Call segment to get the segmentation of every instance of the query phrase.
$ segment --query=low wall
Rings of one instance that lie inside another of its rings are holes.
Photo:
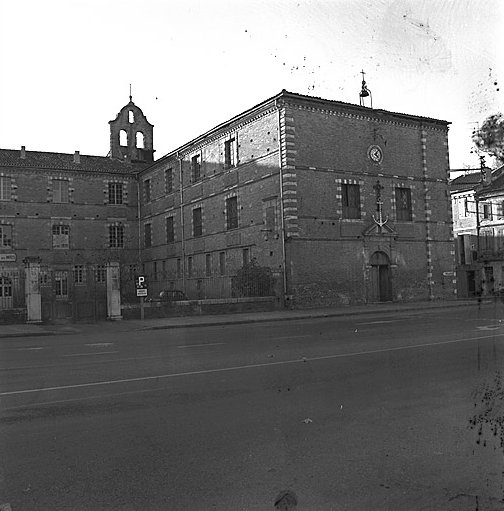
[[[144,316],[146,319],[151,318],[155,318],[217,314],[270,311],[280,308],[280,303],[276,297],[258,297],[254,298],[217,299],[199,300],[194,300],[171,302],[150,301],[144,303]],[[123,304],[121,307],[123,319],[140,319],[140,303],[135,304]]]

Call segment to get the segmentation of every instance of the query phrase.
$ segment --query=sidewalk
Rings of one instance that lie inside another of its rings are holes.
[[[89,324],[83,323],[35,325],[26,324],[0,325],[0,338],[10,338],[30,336],[68,335],[95,330],[110,332],[140,331],[179,328],[241,324],[316,318],[320,318],[396,312],[451,308],[467,306],[476,306],[476,301],[469,300],[398,303],[389,303],[366,305],[344,306],[336,308],[329,308],[294,310],[285,310],[258,312],[176,317],[139,320],[105,321]]]

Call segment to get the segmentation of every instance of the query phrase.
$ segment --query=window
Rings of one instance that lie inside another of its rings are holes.
[[[265,231],[275,232],[277,229],[277,198],[266,200],[263,203],[264,219]]]
[[[360,210],[360,188],[358,184],[342,184],[342,214],[343,218],[350,219],[360,219],[361,215]]]
[[[199,208],[197,208],[193,209],[193,237],[198,237],[202,235],[202,210],[200,206]]]
[[[142,149],[144,149],[144,134],[140,131],[136,133],[136,147]]]
[[[174,241],[174,218],[172,217],[167,217],[166,220],[166,239],[167,243],[173,243]]]
[[[177,258],[177,278],[181,278],[182,276],[182,262],[180,258]]]
[[[151,247],[152,245],[152,225],[150,224],[145,224],[145,233],[144,231],[145,239],[145,247]]]
[[[242,265],[245,266],[250,262],[250,252],[249,248],[244,248],[242,252]]]
[[[483,219],[492,219],[492,211],[491,204],[489,203],[485,204],[483,204]]]
[[[145,202],[150,202],[151,200],[151,194],[150,179],[146,179],[143,183],[144,187],[144,192]]]
[[[200,180],[201,176],[201,161],[199,153],[198,155],[194,155],[191,159],[191,168],[192,182],[195,182]]]
[[[52,225],[52,245],[53,249],[69,249],[69,225]]]
[[[12,226],[10,225],[0,225],[0,248],[12,248]]]
[[[236,141],[234,137],[232,139],[225,141],[224,146],[225,168],[228,168],[236,166]]]
[[[55,288],[55,294],[57,298],[68,298],[68,272],[64,271],[56,271],[54,276]]]
[[[134,112],[130,110],[128,112],[128,117],[129,123],[134,123]]]
[[[173,170],[174,169],[170,168],[165,171],[165,194],[169,194],[173,192]]]
[[[84,284],[85,282],[85,269],[83,265],[75,265],[73,271],[73,275],[74,283],[77,284]]]
[[[98,265],[95,270],[95,281],[98,283],[105,283],[106,281],[106,266],[104,265]]]
[[[206,276],[211,276],[212,270],[212,258],[211,254],[206,254],[205,265],[205,270]]]
[[[115,205],[123,204],[123,184],[116,182],[108,182],[108,203]]]
[[[408,188],[395,187],[395,191],[396,209],[397,221],[412,221],[412,213],[411,190]]]
[[[226,253],[224,252],[220,252],[219,255],[219,269],[220,275],[225,275],[226,271]]]
[[[193,258],[194,257],[190,256],[188,258],[188,277],[192,277],[193,271]]]
[[[52,183],[53,187],[53,203],[69,203],[69,184],[68,180],[58,179],[53,179]]]
[[[0,176],[0,201],[10,201],[11,199],[11,178],[9,177],[4,176]]]
[[[158,268],[157,261],[154,261],[153,264],[153,280],[156,281],[158,280]]]
[[[124,248],[124,226],[120,224],[116,225],[109,225],[109,248]]]
[[[238,227],[238,213],[237,196],[226,199],[226,226],[227,230],[233,229]]]

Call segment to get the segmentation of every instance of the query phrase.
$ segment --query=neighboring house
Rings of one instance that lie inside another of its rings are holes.
[[[479,292],[490,295],[504,285],[504,166],[492,171],[487,168],[469,173],[453,180],[450,184],[452,200],[454,231],[457,250],[457,268],[458,296],[463,297],[475,296]]]
[[[123,294],[135,295],[134,275],[145,274],[151,296],[164,289],[179,289],[190,298],[233,298],[243,294],[237,283],[237,271],[251,261],[272,272],[275,294],[295,306],[306,306],[451,297],[454,292],[454,250],[448,188],[448,122],[439,120],[385,111],[283,91],[153,161],[153,127],[131,100],[110,123],[110,149],[108,157],[21,150],[0,150],[0,308],[24,307],[23,271],[28,260],[40,261],[43,316],[54,318],[103,317],[104,300],[104,266],[110,262],[120,262]]]

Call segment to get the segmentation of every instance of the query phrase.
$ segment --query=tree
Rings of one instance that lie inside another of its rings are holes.
[[[499,113],[488,116],[480,128],[473,133],[473,140],[477,148],[495,157],[499,162],[504,163],[504,117],[502,113]]]
[[[271,270],[270,268],[260,266],[254,259],[252,261],[240,268],[233,280],[233,288],[239,295],[247,297],[270,296],[273,294],[273,287],[274,281]]]

